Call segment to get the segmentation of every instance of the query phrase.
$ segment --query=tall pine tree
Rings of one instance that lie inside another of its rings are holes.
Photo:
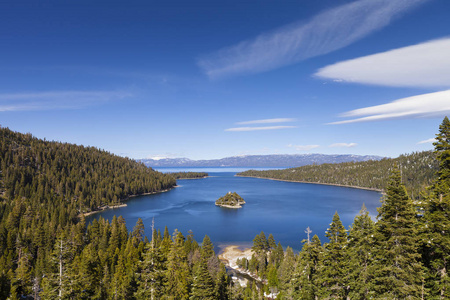
[[[418,252],[418,244],[416,211],[412,201],[407,194],[404,186],[401,181],[401,174],[397,167],[392,172],[388,186],[386,190],[386,195],[382,201],[382,205],[378,210],[379,214],[374,237],[374,258],[373,273],[374,277],[372,281],[371,287],[375,296],[387,299],[420,299],[423,295],[422,290],[423,271]]]
[[[320,298],[343,299],[347,296],[348,290],[347,282],[348,266],[348,250],[347,246],[348,242],[348,238],[346,230],[341,221],[337,212],[336,212],[333,217],[330,227],[326,232],[326,236],[330,241],[324,245],[325,249],[323,263],[320,274],[321,278],[321,283]]]
[[[349,298],[354,299],[370,299],[369,293],[370,291],[369,285],[372,275],[370,271],[370,267],[373,260],[372,256],[373,240],[373,236],[375,228],[375,223],[371,218],[364,204],[359,215],[355,217],[354,222],[349,231],[349,242],[348,246],[349,250],[350,267],[349,276],[348,275],[350,289],[349,294]]]
[[[446,299],[450,298],[450,280],[448,272],[450,265],[450,121],[446,116],[439,128],[439,133],[436,135],[435,150],[439,164],[438,177],[434,184],[430,187],[428,196],[425,200],[425,209],[422,229],[424,233],[423,243],[423,259],[424,263],[427,268],[427,286],[431,297],[438,299]]]

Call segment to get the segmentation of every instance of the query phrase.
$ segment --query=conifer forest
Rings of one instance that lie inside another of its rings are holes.
[[[277,243],[275,237],[262,232],[253,239],[253,257],[238,259],[238,266],[256,278],[244,287],[233,281],[220,261],[208,236],[197,238],[194,231],[184,235],[179,231],[158,230],[165,224],[158,224],[153,228],[145,228],[141,218],[129,232],[122,216],[109,220],[99,218],[86,225],[85,214],[123,203],[129,196],[160,192],[176,186],[175,176],[157,172],[133,160],[117,156],[96,148],[37,139],[30,134],[22,134],[0,127],[0,299],[216,299],[220,300],[287,299],[450,299],[450,278],[448,273],[450,260],[450,122],[446,116],[436,133],[435,152],[414,153],[390,160],[305,167],[269,173],[246,173],[242,175],[349,185],[381,189],[385,192],[375,221],[363,206],[349,228],[344,227],[337,212],[331,217],[324,242],[316,235],[310,236],[307,228],[299,228],[299,235],[306,229],[309,235],[298,254],[288,245]],[[207,176],[196,173],[192,178]],[[187,174],[179,174],[181,178],[189,178]]]

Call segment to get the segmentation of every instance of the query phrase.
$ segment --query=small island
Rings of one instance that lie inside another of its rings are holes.
[[[222,207],[229,208],[240,208],[243,206],[242,205],[246,203],[242,197],[235,192],[228,192],[226,195],[216,200],[215,205]]]

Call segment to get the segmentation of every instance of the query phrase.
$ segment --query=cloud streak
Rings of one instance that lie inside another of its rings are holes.
[[[275,118],[271,119],[255,120],[250,121],[238,122],[235,124],[241,125],[260,124],[280,123],[293,122],[297,121],[296,119],[290,118]]]
[[[288,145],[288,147],[293,148],[299,151],[309,151],[316,148],[321,147],[318,145],[290,145],[292,144]]]
[[[400,87],[450,87],[450,38],[444,38],[406,47],[337,63],[320,69],[315,75],[323,78],[332,79],[337,82],[347,82],[376,85]]]
[[[0,112],[13,111],[27,111],[44,110],[67,109],[77,109],[121,99],[131,97],[131,93],[123,91],[49,91],[47,92],[25,93],[0,94]]]
[[[430,0],[360,0],[322,12],[305,23],[292,24],[269,33],[262,34],[253,39],[244,41],[238,44],[218,51],[200,58],[197,63],[203,71],[211,78],[218,78],[233,75],[263,72],[298,62],[310,58],[329,53],[347,46],[356,41],[390,24],[392,20]]]
[[[412,118],[435,117],[441,117],[447,114],[450,114],[450,90],[437,92],[404,98],[385,104],[352,110],[341,115],[343,117],[350,117],[354,119],[335,122],[328,124],[342,124],[362,122],[388,120],[393,119]]]
[[[436,142],[436,139],[435,138],[431,138],[426,140],[420,141],[416,144],[425,144],[432,143]]]
[[[357,145],[357,143],[335,143],[328,146],[331,148],[349,148],[356,147]]]
[[[234,132],[256,131],[272,130],[287,129],[297,128],[297,126],[266,126],[264,127],[241,127],[231,128],[225,129],[225,131]]]

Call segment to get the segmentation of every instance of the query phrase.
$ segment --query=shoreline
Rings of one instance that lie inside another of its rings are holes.
[[[249,272],[250,271],[240,269],[237,265],[236,261],[245,257],[248,260],[250,260],[253,254],[253,250],[251,248],[247,248],[241,249],[240,245],[228,245],[220,251],[220,252],[217,256],[222,263],[228,268],[232,270],[237,274],[241,276],[247,276],[258,282],[262,282],[260,278],[256,275]],[[247,286],[248,279],[238,278],[234,276],[233,280],[237,281],[243,286]]]
[[[357,186],[345,185],[328,183],[310,182],[306,181],[286,180],[273,178],[263,177],[252,176],[234,175],[237,177],[241,177],[254,178],[271,180],[278,181],[286,182],[303,183],[309,184],[324,185],[342,187],[358,189],[379,192],[384,194],[384,191],[380,189],[361,187]]]
[[[175,180],[189,180],[204,179],[210,177],[209,175],[207,176],[202,177],[190,178],[179,178]]]
[[[214,204],[217,206],[227,208],[234,209],[238,209],[243,207],[239,204],[236,206],[227,205],[223,204]]]
[[[127,204],[123,202],[125,202],[132,198],[139,196],[151,195],[156,194],[167,192],[177,187],[179,187],[180,186],[176,185],[172,187],[171,188],[159,191],[140,194],[134,195],[130,195],[125,199],[123,201],[116,205],[110,206],[108,205],[100,207],[93,211],[82,213],[79,214],[78,217],[84,216],[85,217],[99,213],[109,209],[114,209],[118,208],[127,207]]]

